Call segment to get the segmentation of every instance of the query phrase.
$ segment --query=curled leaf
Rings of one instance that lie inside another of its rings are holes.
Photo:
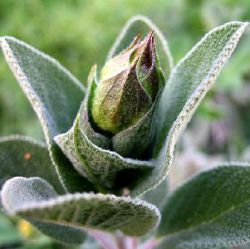
[[[0,37],[0,46],[8,64],[23,91],[28,98],[40,121],[42,126],[50,154],[52,162],[58,174],[61,181],[66,189],[70,191],[91,190],[92,188],[91,184],[74,170],[68,160],[58,148],[53,139],[54,136],[68,130],[72,124],[85,94],[85,90],[81,83],[67,70],[54,59],[23,42],[11,37]]]
[[[192,49],[175,67],[167,83],[160,100],[158,111],[153,119],[157,122],[158,134],[155,141],[154,152],[156,160],[155,166],[151,173],[133,189],[131,194],[137,195],[145,192],[155,187],[163,181],[168,174],[169,168],[172,164],[175,147],[179,137],[202,100],[214,83],[216,78],[227,61],[230,57],[239,41],[240,38],[248,26],[248,22],[232,22],[226,24],[211,31],[195,45]]]
[[[108,195],[88,193],[78,194],[70,194],[63,196],[58,196],[50,185],[41,178],[29,178],[17,177],[9,180],[4,184],[1,193],[1,198],[4,209],[11,215],[19,215],[27,219],[31,219],[35,221],[77,228],[94,229],[112,232],[119,230],[130,236],[140,236],[148,232],[158,224],[160,217],[158,209],[154,206],[138,199],[132,199],[128,197],[117,197],[113,195]]]

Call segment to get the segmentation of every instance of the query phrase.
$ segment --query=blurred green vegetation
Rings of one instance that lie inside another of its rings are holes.
[[[178,0],[174,1],[158,0],[119,0],[71,0],[66,1],[54,0],[24,0],[20,1],[12,0],[0,0],[0,35],[11,35],[23,40],[57,59],[79,78],[81,82],[86,83],[86,79],[91,66],[96,63],[100,66],[104,63],[105,57],[117,34],[128,18],[137,14],[142,14],[151,18],[161,29],[168,39],[176,63],[206,31],[229,20],[245,20],[250,18],[250,9],[249,0],[241,0],[237,1],[229,0],[216,1],[212,0]],[[23,133],[42,139],[42,133],[39,125],[27,101],[1,57],[0,62],[0,135],[6,135],[12,133]],[[231,74],[227,74],[227,78],[232,79]],[[238,75],[232,75],[239,81]],[[237,67],[242,74],[241,67]]]
[[[235,20],[250,20],[250,7],[249,0],[223,0],[219,1],[213,0],[136,0],[69,0],[65,1],[57,0],[0,0],[0,36],[7,35],[14,36],[26,42],[57,59],[71,71],[85,85],[87,76],[92,65],[97,63],[100,68],[104,62],[109,49],[120,30],[130,16],[141,14],[145,15],[152,19],[160,28],[168,39],[175,63],[209,30],[228,21]],[[36,138],[43,139],[42,131],[34,113],[1,56],[0,61],[0,136],[16,133],[30,135]],[[215,91],[233,91],[250,82],[250,59],[249,38],[244,37],[233,58],[219,78]],[[0,216],[0,249],[2,243],[20,241],[20,235],[12,229],[14,225]],[[219,114],[214,106],[210,107],[208,100],[201,108],[199,113],[209,119],[218,118]],[[41,240],[41,246],[36,248],[59,248],[54,245],[47,245],[48,241]],[[239,110],[243,112],[242,116],[249,122],[249,117],[243,114],[245,109],[249,111],[249,106]],[[35,248],[31,243],[27,248]],[[213,98],[213,93],[207,98]],[[6,234],[1,234],[4,229]],[[4,242],[2,238],[9,240]]]

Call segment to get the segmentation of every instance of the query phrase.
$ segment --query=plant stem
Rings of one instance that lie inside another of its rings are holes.
[[[88,234],[94,238],[99,244],[104,249],[120,249],[117,244],[117,242],[114,237],[110,234],[95,230],[88,230]]]
[[[140,248],[137,249],[153,249],[159,244],[160,240],[154,239],[152,239],[145,242],[145,243],[138,247]]]

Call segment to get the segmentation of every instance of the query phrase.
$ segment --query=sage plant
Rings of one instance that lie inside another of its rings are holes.
[[[172,164],[176,144],[179,137],[235,48],[248,23],[244,22],[230,22],[209,32],[184,57],[177,65],[173,67],[173,62],[166,39],[155,25],[145,17],[138,16],[131,19],[124,27],[110,51],[105,64],[100,70],[93,66],[88,77],[87,89],[66,69],[54,59],[19,40],[12,37],[0,37],[0,43],[5,59],[40,120],[44,133],[46,144],[24,136],[2,137],[0,141],[0,168],[1,202],[2,209],[10,216],[18,216],[28,221],[45,234],[64,243],[83,244],[90,236],[96,238],[97,244],[87,244],[86,248],[127,249],[151,249],[228,248],[250,242],[250,165],[239,163],[226,163],[217,168],[199,174],[171,193],[167,193],[167,176]],[[127,48],[119,51],[120,46],[138,23],[148,30],[147,34],[138,34]]]

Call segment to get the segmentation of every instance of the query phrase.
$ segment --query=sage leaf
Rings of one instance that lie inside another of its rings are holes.
[[[55,140],[58,144],[62,150],[69,158],[78,172],[89,179],[101,192],[105,192],[105,189],[111,189],[116,187],[115,184],[122,185],[116,182],[117,174],[126,170],[134,170],[138,176],[146,171],[152,170],[152,162],[148,161],[140,161],[122,157],[115,152],[108,150],[103,149],[97,146],[90,141],[87,137],[84,132],[79,126],[79,116],[76,120],[74,125],[67,133],[56,136]],[[131,179],[128,175],[127,184],[131,184]],[[122,187],[128,187],[125,182]]]
[[[173,70],[167,83],[160,100],[158,112],[154,118],[158,123],[158,134],[155,143],[155,155],[157,162],[152,172],[131,191],[134,196],[145,192],[157,186],[168,174],[169,168],[172,164],[175,147],[179,137],[207,92],[212,86],[216,78],[224,65],[231,55],[245,30],[248,24],[247,22],[230,22],[213,30],[206,34],[176,66]]]
[[[68,71],[54,59],[32,47],[12,37],[0,37],[0,46],[7,62],[22,89],[28,98],[41,123],[49,150],[51,151],[50,155],[62,182],[67,190],[72,191],[91,189],[91,185],[74,170],[65,156],[58,149],[56,145],[53,141],[54,136],[68,130],[72,124],[82,101],[85,95],[85,90],[81,83]]]
[[[25,203],[32,203],[35,201],[41,201],[56,197],[57,197],[57,194],[51,185],[41,178],[37,177],[26,178],[22,177],[14,177],[7,181],[3,186],[1,193],[1,202],[3,207],[7,213],[11,210],[15,210],[21,207]],[[41,221],[34,219],[30,218],[26,219],[45,234],[51,237],[56,240],[68,243],[79,244],[85,240],[86,234],[84,231],[77,228],[69,227],[62,224],[55,224],[47,222]],[[4,196],[4,188],[5,190],[7,185],[7,189],[8,195],[7,200]],[[9,192],[8,188],[12,188]],[[8,206],[8,210],[4,208]]]
[[[15,176],[20,176],[29,177],[38,176],[45,179],[52,184],[55,189],[60,193],[64,192],[63,188],[56,173],[49,156],[49,152],[46,145],[31,138],[23,136],[14,136],[1,137],[0,140],[0,188],[6,180]]]
[[[161,146],[165,140],[166,134],[173,131],[173,126],[182,127],[189,121],[193,113],[207,92],[212,86],[223,67],[232,54],[240,38],[249,24],[246,22],[230,22],[211,31],[204,36],[187,54],[177,65],[174,69],[167,83],[161,98],[157,117],[159,121],[159,130],[157,144],[157,148],[161,147]]]
[[[61,225],[44,222],[37,221],[34,219],[28,219],[29,223],[30,222],[39,230],[44,234],[48,236],[57,241],[69,244],[81,244],[85,241],[86,237],[86,231],[83,231],[85,230],[73,227]]]
[[[58,197],[53,188],[44,180],[40,178],[30,178],[16,177],[7,181],[3,186],[1,193],[2,204],[6,212],[10,215],[19,215],[24,218],[38,221],[48,223],[78,228],[93,229],[101,230],[111,232],[119,230],[130,236],[140,236],[148,232],[158,224],[160,217],[160,213],[156,207],[146,202],[128,197],[117,197],[113,195],[108,195],[88,193],[77,194],[70,194]]]
[[[159,230],[159,235],[164,237],[159,249],[165,249],[169,248],[174,249],[205,249],[237,246],[250,242],[250,164],[233,163],[226,166],[222,166],[200,174],[193,178],[170,195],[162,211],[162,218]]]
[[[143,195],[141,196],[142,200],[146,201],[154,205],[160,210],[161,210],[166,202],[166,201],[168,197],[168,183],[166,179],[160,183],[157,187],[147,192]]]

